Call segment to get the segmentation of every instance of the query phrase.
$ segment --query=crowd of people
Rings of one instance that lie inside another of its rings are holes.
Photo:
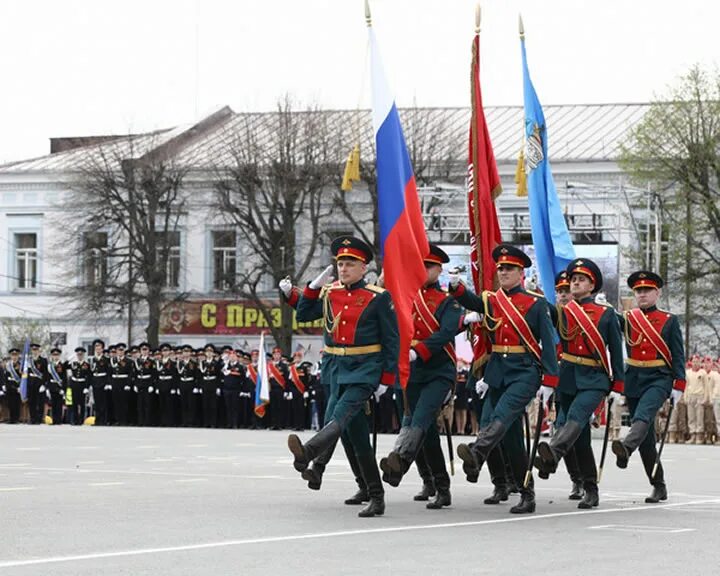
[[[319,382],[317,366],[303,359],[303,352],[298,352],[291,358],[282,355],[281,349],[274,348],[267,361],[270,385],[270,402],[262,419],[255,414],[256,374],[259,350],[245,351],[226,346],[219,349],[210,343],[200,350],[187,345],[176,347],[164,343],[155,351],[145,342],[129,348],[122,342],[105,347],[103,340],[94,340],[89,357],[84,347],[76,347],[73,360],[63,360],[60,348],[52,348],[47,358],[41,354],[41,346],[31,343],[25,397],[21,395],[22,367],[21,354],[18,348],[11,349],[0,370],[0,403],[3,419],[13,424],[17,422],[107,426],[115,425],[293,429],[302,430],[321,420],[325,407],[325,393]]]

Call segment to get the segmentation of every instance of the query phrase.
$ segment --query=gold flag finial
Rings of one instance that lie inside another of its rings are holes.
[[[372,26],[372,20],[370,8],[369,4],[369,0],[365,0],[365,18],[367,26],[370,27]]]
[[[479,35],[481,28],[481,7],[479,1],[476,5],[475,10],[475,33]]]
[[[520,39],[524,38],[524,26],[522,16],[520,13],[518,16],[519,31]]]

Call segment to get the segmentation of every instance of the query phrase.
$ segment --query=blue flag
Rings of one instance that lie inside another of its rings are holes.
[[[521,38],[521,44],[523,71],[525,127],[525,168],[527,180],[531,229],[542,288],[548,301],[555,304],[555,278],[575,257],[575,252],[558,198],[547,154],[547,131],[543,111],[530,78],[527,63],[524,38]]]
[[[20,393],[22,401],[26,401],[27,399],[28,382],[29,364],[31,360],[30,349],[30,339],[26,337],[21,364],[21,372]]]

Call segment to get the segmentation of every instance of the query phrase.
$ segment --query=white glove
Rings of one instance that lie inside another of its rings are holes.
[[[149,386],[148,389],[148,393],[152,393],[151,394],[154,392],[154,388],[153,386]]]
[[[41,393],[45,392],[46,389],[44,385],[41,385],[39,389],[40,394]]]
[[[112,385],[105,385],[104,388],[105,391],[111,391],[112,389]]]
[[[283,399],[286,400],[288,399],[288,394],[289,393],[285,392],[283,394]]]
[[[0,397],[4,396],[5,394],[5,390],[3,389],[4,390],[0,390]]]
[[[309,393],[307,391],[303,393],[303,398],[307,399],[309,397]]]
[[[130,391],[130,386],[128,385],[126,386],[124,386],[124,391]]]
[[[376,403],[380,401],[380,397],[386,392],[388,386],[380,384],[378,387],[373,394],[374,394],[375,399]]]
[[[87,389],[89,388],[84,388],[83,390],[83,394],[87,394],[89,390]]]
[[[133,386],[133,390],[136,394],[138,392],[138,388],[137,386]]]
[[[448,274],[449,281],[449,285],[453,288],[456,288],[459,284],[461,280],[461,277],[459,273],[452,271]]]
[[[471,311],[466,313],[464,317],[463,324],[466,325],[473,323],[480,322],[482,319],[482,315],[475,311]]]
[[[292,392],[288,392],[288,400],[293,400],[293,394]]]
[[[479,379],[476,383],[475,389],[477,394],[480,399],[484,398],[489,388],[489,386],[483,379]]]
[[[551,386],[542,385],[538,391],[536,397],[541,400],[544,407],[547,407],[550,398],[554,391],[554,388],[550,387]]]
[[[620,403],[622,396],[623,395],[619,393],[614,391],[611,391],[609,395],[609,399],[613,401],[613,403]]]
[[[411,349],[410,348],[409,355],[409,361],[412,362],[416,361],[418,356],[415,350]]]
[[[286,297],[290,295],[292,288],[292,283],[289,277],[284,277],[279,283],[279,287]]]
[[[176,389],[175,391],[177,395],[181,395],[181,391],[180,389]]]
[[[199,392],[198,388],[193,388],[192,390],[193,394],[198,394]]]
[[[314,290],[316,290],[320,288],[326,284],[332,281],[334,268],[333,265],[330,265],[325,268],[323,272],[319,275],[310,283],[309,287]]]
[[[171,389],[170,392],[171,395],[175,395],[175,389]]]
[[[671,393],[671,397],[672,405],[675,407],[680,400],[683,394],[683,391],[677,389],[673,389]]]
[[[220,388],[216,388],[216,396],[220,396],[221,394],[221,390]]]

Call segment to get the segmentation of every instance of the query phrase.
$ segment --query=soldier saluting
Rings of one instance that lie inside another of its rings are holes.
[[[495,292],[486,291],[479,297],[466,288],[457,274],[450,274],[450,291],[460,304],[471,310],[484,314],[483,325],[489,333],[492,344],[491,353],[483,378],[489,387],[485,401],[491,403],[483,407],[483,421],[476,440],[471,444],[461,444],[456,448],[469,482],[476,482],[481,467],[509,431],[507,448],[514,477],[518,482],[525,477],[528,466],[528,456],[522,444],[521,433],[512,433],[520,427],[513,426],[523,413],[528,403],[538,394],[546,405],[557,381],[558,367],[548,306],[543,296],[525,291],[522,287],[523,269],[532,265],[529,257],[521,250],[508,244],[500,244],[491,253],[496,264],[500,289]],[[511,509],[511,513],[531,513],[535,511],[534,487],[531,481],[527,487],[521,487],[521,502]]]
[[[677,317],[656,307],[664,279],[651,271],[637,271],[630,275],[627,281],[635,296],[638,308],[624,312],[623,317],[627,354],[625,377],[625,391],[632,423],[630,430],[624,439],[613,441],[612,446],[618,468],[626,468],[631,455],[638,447],[645,471],[653,488],[650,496],[645,499],[645,503],[657,503],[667,499],[667,492],[662,465],[659,463],[654,475],[653,470],[657,455],[654,424],[656,414],[670,395],[674,405],[681,397],[685,388],[685,359],[682,335]]]
[[[322,371],[330,386],[331,396],[327,410],[325,426],[304,445],[295,433],[288,436],[288,446],[294,457],[294,468],[303,473],[313,460],[327,451],[332,451],[341,435],[345,435],[354,449],[361,474],[367,487],[370,504],[358,513],[361,518],[384,514],[384,491],[369,437],[368,423],[363,411],[367,401],[380,385],[392,385],[396,379],[399,342],[397,320],[390,293],[381,288],[366,283],[364,277],[373,255],[369,246],[361,240],[350,236],[342,236],[332,241],[331,250],[337,262],[339,281],[328,285],[333,269],[330,265],[305,289],[297,305],[297,321],[311,321],[321,318],[325,321],[325,343]]]
[[[563,345],[560,379],[556,393],[557,402],[565,420],[564,425],[557,430],[550,443],[542,442],[538,445],[538,455],[534,463],[544,478],[555,472],[560,459],[574,446],[583,481],[584,496],[577,506],[582,510],[598,506],[599,500],[595,459],[592,451],[589,421],[592,414],[609,392],[618,399],[623,390],[623,367],[621,330],[615,310],[610,306],[596,303],[592,296],[601,289],[603,280],[599,267],[589,259],[579,258],[572,261],[567,268],[573,299],[560,310],[558,316],[558,329]]]

